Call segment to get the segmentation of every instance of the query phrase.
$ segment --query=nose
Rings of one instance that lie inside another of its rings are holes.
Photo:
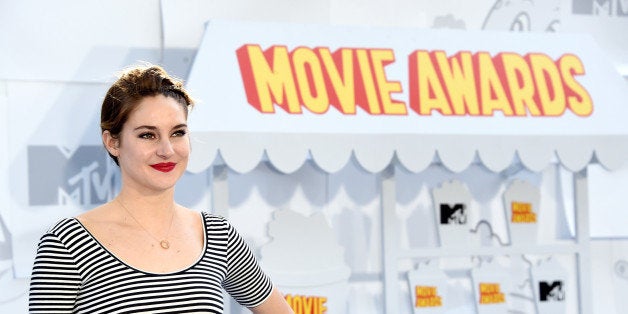
[[[165,160],[174,154],[173,146],[169,139],[164,139],[166,140],[161,140],[157,149],[157,155]]]

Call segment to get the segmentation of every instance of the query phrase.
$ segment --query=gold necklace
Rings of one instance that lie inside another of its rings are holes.
[[[121,206],[131,217],[149,236],[159,243],[161,248],[164,249],[169,249],[170,247],[170,243],[167,238],[168,238],[173,224],[175,210],[173,207],[170,225],[165,239],[160,240],[154,236],[141,224],[121,201],[117,198],[115,199]]]

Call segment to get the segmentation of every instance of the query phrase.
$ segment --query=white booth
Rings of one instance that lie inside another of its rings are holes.
[[[628,156],[627,93],[624,82],[589,36],[576,34],[545,34],[346,27],[296,24],[251,23],[214,20],[208,23],[186,86],[199,101],[190,116],[193,152],[189,167],[192,173],[210,172],[213,210],[241,225],[253,226],[267,241],[260,244],[259,259],[297,313],[351,313],[382,304],[386,313],[503,313],[507,308],[540,313],[591,313],[587,165],[596,163],[611,171],[620,167]],[[260,205],[235,201],[231,190],[246,174],[269,175],[265,187],[246,187],[249,196],[255,193],[267,197],[301,194],[299,202],[277,202],[279,208],[260,211],[233,209],[234,201],[243,207]]]

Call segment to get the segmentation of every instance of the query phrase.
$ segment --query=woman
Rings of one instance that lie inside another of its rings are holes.
[[[249,248],[231,225],[223,218],[185,208],[174,201],[174,186],[186,169],[190,151],[190,144],[186,120],[193,101],[183,88],[181,83],[170,76],[159,66],[144,66],[129,69],[109,88],[102,105],[101,118],[102,141],[110,156],[120,168],[122,182],[120,193],[112,201],[73,218],[63,219],[42,236],[33,268],[28,308],[33,313],[223,313],[222,287],[237,301],[255,313],[293,313],[282,296],[259,267]]]

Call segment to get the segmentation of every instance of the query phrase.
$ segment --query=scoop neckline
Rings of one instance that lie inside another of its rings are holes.
[[[182,269],[176,270],[169,272],[153,272],[141,269],[137,267],[131,265],[123,260],[117,256],[103,245],[85,226],[78,218],[74,217],[70,218],[73,220],[81,227],[96,244],[110,256],[124,266],[132,270],[149,275],[158,276],[163,276],[176,274],[185,272],[193,268],[201,262],[207,251],[207,227],[206,218],[203,212],[200,212],[201,219],[203,231],[203,247],[197,259],[188,266],[183,267]]]

